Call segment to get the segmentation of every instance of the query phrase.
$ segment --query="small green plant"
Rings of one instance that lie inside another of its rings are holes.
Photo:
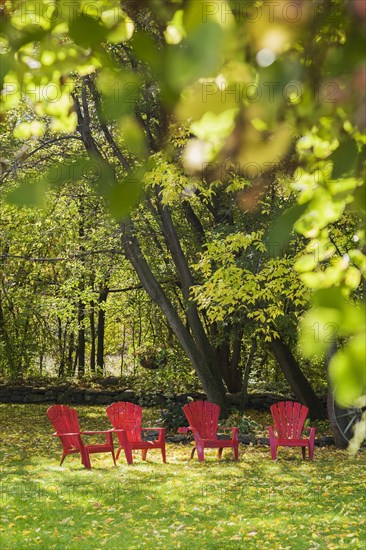
[[[145,348],[138,351],[137,355],[139,362],[141,366],[147,369],[155,370],[164,367],[167,363],[167,353],[165,349],[161,348],[157,348],[150,346]]]
[[[176,432],[179,427],[188,426],[187,420],[182,409],[182,404],[176,402],[172,400],[168,400],[167,404],[165,409],[161,410],[160,422],[162,426],[172,431]]]
[[[256,431],[263,429],[261,425],[255,421],[244,415],[238,412],[232,414],[226,419],[220,423],[221,426],[228,427],[238,427],[241,434],[246,435],[254,435]]]

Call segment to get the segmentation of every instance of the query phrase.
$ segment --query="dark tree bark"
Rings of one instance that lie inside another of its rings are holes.
[[[325,419],[326,415],[324,406],[321,400],[315,393],[309,382],[301,370],[287,343],[282,338],[274,338],[269,345],[269,347],[277,361],[297,400],[309,408],[309,415],[311,419]]]
[[[94,303],[94,302],[95,301],[91,301],[90,306],[90,313],[89,317],[90,323],[91,343],[90,358],[90,371],[95,374],[96,366],[96,347],[95,343],[96,339],[95,322]]]
[[[253,338],[252,341],[247,361],[245,365],[244,372],[243,380],[242,399],[242,405],[244,410],[248,403],[248,385],[250,372],[252,367],[257,348],[257,342],[255,338]]]
[[[104,350],[105,328],[105,311],[104,306],[106,302],[108,295],[109,289],[106,287],[101,290],[98,300],[99,308],[98,314],[97,335],[97,370],[100,374],[104,372]]]
[[[121,378],[123,374],[124,362],[124,357],[126,342],[126,326],[124,323],[123,328],[123,336],[121,350],[120,373]]]
[[[77,354],[78,372],[78,376],[81,377],[85,374],[85,330],[84,326],[85,314],[85,304],[80,300],[78,304],[78,333]]]
[[[13,352],[11,343],[6,327],[4,312],[2,306],[2,301],[0,295],[0,338],[4,343],[4,347],[6,354],[7,362],[8,362],[11,375],[15,372],[16,366],[13,359]]]
[[[172,329],[190,360],[201,382],[208,399],[218,404],[225,410],[227,405],[225,390],[220,377],[215,376],[210,367],[210,363],[211,357],[207,358],[201,351],[189,331],[185,326],[159,283],[154,276],[141,250],[138,242],[134,234],[131,221],[123,224],[122,240],[126,253],[127,258],[130,260],[143,286],[153,301],[160,307]]]
[[[85,374],[85,329],[84,325],[85,317],[85,303],[79,298],[78,305],[78,338],[77,349],[78,371],[78,376],[81,377]],[[85,230],[84,221],[85,215],[84,200],[82,195],[80,195],[78,207],[79,213],[79,248],[81,253],[85,253],[84,239],[85,241]],[[83,255],[81,260],[82,268],[81,276],[79,284],[79,290],[81,294],[84,291],[85,285],[84,277],[85,278],[84,268],[85,260]]]
[[[181,283],[181,287],[184,300],[187,319],[192,335],[199,350],[209,364],[213,372],[219,377],[221,375],[215,352],[204,329],[195,304],[190,297],[190,291],[194,283],[193,277],[186,258],[183,252],[180,241],[173,223],[170,211],[168,207],[162,205],[158,197],[158,207],[162,222],[162,229],[166,243],[169,249]]]
[[[69,337],[68,348],[67,358],[66,361],[68,374],[69,376],[74,374],[75,367],[74,366],[73,356],[75,352],[75,339],[74,334],[75,333],[71,332]],[[77,357],[77,354],[75,354],[75,357]]]
[[[58,344],[60,356],[60,362],[58,371],[58,375],[59,377],[63,377],[65,373],[65,340],[63,336],[62,323],[62,322],[59,316],[57,319],[58,327]]]
[[[230,393],[238,393],[242,391],[243,386],[242,373],[239,368],[243,331],[241,327],[237,327],[226,331],[227,333],[225,339],[218,349],[219,366],[222,374],[223,379],[227,388]]]

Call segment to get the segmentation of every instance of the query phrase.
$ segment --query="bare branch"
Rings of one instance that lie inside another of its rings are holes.
[[[124,251],[113,249],[100,249],[102,250],[88,251],[72,254],[66,257],[53,257],[55,258],[47,257],[33,257],[26,255],[4,254],[0,255],[0,260],[13,259],[21,259],[33,262],[48,262],[53,263],[55,262],[66,261],[79,258],[83,258],[87,256],[92,256],[102,254],[108,254],[125,255]]]
[[[27,154],[22,158],[22,161],[25,161],[39,151],[43,149],[49,145],[62,141],[73,139],[80,141],[82,141],[81,137],[76,135],[69,135],[67,136],[63,136],[56,138],[51,139],[44,142],[34,150]],[[0,183],[3,183],[7,177],[7,176],[20,167],[19,164],[19,160],[17,160],[2,176],[0,179]]]

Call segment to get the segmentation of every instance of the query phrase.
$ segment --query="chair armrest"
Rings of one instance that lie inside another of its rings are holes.
[[[83,431],[77,432],[53,433],[52,436],[62,437],[63,436],[78,436],[85,435],[104,434],[108,434],[113,432],[114,431],[125,431],[123,430],[118,430],[110,429],[112,430],[92,431]]]
[[[159,427],[159,428],[150,427],[148,428],[142,428],[142,431],[154,431],[158,432],[158,436],[156,440],[155,438],[155,441],[161,442],[161,443],[165,441],[165,428],[163,428]]]
[[[115,430],[111,429],[113,430],[106,430],[88,431],[83,431],[79,433],[82,435],[86,435],[103,434],[107,434],[112,432]]]
[[[190,427],[179,427],[177,431],[179,432],[177,433],[183,434],[187,434],[189,430],[190,431],[194,430]]]
[[[81,432],[74,432],[58,433],[54,432],[56,433],[50,434],[55,437],[73,436],[80,436]]]
[[[302,430],[310,432],[309,435],[309,439],[310,441],[314,441],[315,440],[315,436],[316,428],[314,427],[306,427]]]
[[[232,440],[235,441],[238,439],[239,429],[238,427],[226,427],[218,426],[218,431],[231,431],[232,433]]]

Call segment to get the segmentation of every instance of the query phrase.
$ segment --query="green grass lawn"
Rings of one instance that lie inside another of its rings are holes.
[[[365,464],[366,452],[361,452],[351,459],[345,451],[337,451],[333,448],[316,448],[314,462],[302,461],[300,449],[280,449],[278,462],[271,461],[268,447],[241,446],[239,463],[233,462],[231,451],[226,450],[222,461],[218,463],[216,452],[207,450],[205,463],[199,464],[197,460],[189,461],[190,445],[167,445],[167,465],[162,464],[160,451],[152,451],[145,464],[136,452],[134,466],[127,466],[122,454],[115,468],[110,454],[91,455],[92,471],[83,468],[77,455],[67,457],[62,467],[58,466],[62,447],[56,439],[49,437],[53,430],[45,415],[46,405],[0,405],[1,435],[0,451],[1,495],[0,549],[29,549],[42,547],[49,549],[97,549],[109,546],[116,549],[164,548],[211,549],[251,548],[306,549],[366,548]],[[109,428],[104,407],[77,407],[82,429]]]

